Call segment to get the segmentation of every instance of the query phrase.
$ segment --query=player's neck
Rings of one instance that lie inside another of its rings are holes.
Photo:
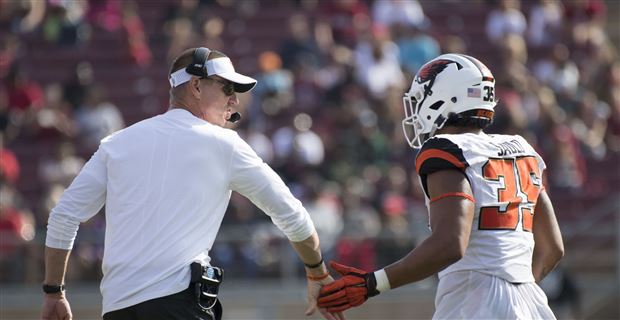
[[[436,134],[460,134],[467,133],[482,134],[483,130],[479,128],[463,127],[449,126],[447,126],[437,131]]]

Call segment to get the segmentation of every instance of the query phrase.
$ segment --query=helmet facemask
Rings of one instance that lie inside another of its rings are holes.
[[[405,93],[403,100],[403,104],[405,112],[405,117],[402,122],[403,131],[409,145],[414,148],[420,148],[424,142],[429,138],[424,135],[425,128],[424,124],[419,117],[419,111],[420,105],[415,97],[410,95],[409,93]]]
[[[449,111],[444,101],[437,101],[431,105],[429,110],[423,110],[422,107],[427,97],[431,96],[434,93],[429,89],[432,83],[428,84],[422,84],[412,85],[412,89],[403,96],[403,104],[405,112],[405,117],[402,122],[403,131],[409,145],[413,148],[420,148],[424,142],[434,136],[435,132],[443,127],[448,117],[442,113]]]

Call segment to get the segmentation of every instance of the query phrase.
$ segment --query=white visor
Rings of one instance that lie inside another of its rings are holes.
[[[235,92],[243,93],[249,91],[255,86],[257,81],[250,77],[240,74],[236,72],[231,61],[228,57],[221,57],[206,61],[206,67],[207,73],[205,77],[216,75],[232,82],[235,88]],[[176,87],[190,80],[192,75],[188,74],[185,68],[182,68],[171,74],[169,80],[171,87]]]

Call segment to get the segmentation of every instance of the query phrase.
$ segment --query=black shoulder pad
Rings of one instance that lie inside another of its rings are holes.
[[[464,170],[468,165],[461,149],[453,142],[445,138],[433,138],[425,142],[416,158],[416,170],[420,176],[430,174],[440,170],[453,169]]]
[[[427,176],[432,173],[443,170],[457,169],[464,172],[465,168],[469,166],[463,154],[463,151],[454,143],[448,139],[444,138],[432,138],[425,142],[422,147],[416,158],[416,170],[420,177],[425,194],[428,196],[427,181]]]

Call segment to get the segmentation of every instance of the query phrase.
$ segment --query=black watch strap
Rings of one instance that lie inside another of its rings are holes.
[[[43,283],[42,288],[45,293],[59,293],[65,291],[65,286],[64,284],[58,285],[50,285],[44,284]]]
[[[311,269],[316,268],[322,265],[324,262],[323,258],[321,258],[321,259],[318,263],[314,264],[305,264],[304,262],[304,264],[306,267]]]

